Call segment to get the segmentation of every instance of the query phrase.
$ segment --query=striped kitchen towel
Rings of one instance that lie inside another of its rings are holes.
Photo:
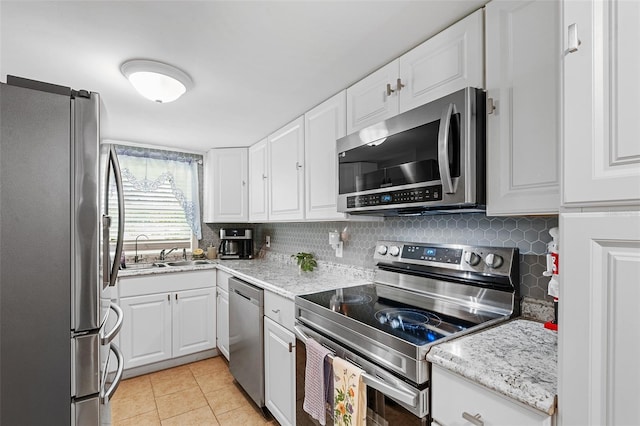
[[[330,352],[329,350],[310,337],[306,342],[305,390],[305,394],[302,408],[322,425],[326,425],[325,404],[326,397],[325,382],[325,358]]]

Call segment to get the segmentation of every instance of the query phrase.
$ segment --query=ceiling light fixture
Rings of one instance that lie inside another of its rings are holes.
[[[194,85],[191,79],[184,71],[164,63],[148,60],[131,60],[122,64],[121,69],[122,74],[126,77],[137,91],[144,97],[155,102],[164,103],[175,101]]]

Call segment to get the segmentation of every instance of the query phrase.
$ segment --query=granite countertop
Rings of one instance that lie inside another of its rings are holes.
[[[298,295],[370,283],[373,277],[373,272],[362,268],[321,262],[313,272],[301,272],[295,263],[288,261],[284,257],[279,258],[246,260],[212,260],[209,264],[195,265],[179,267],[154,267],[138,269],[124,269],[119,271],[119,277],[127,277],[154,274],[160,274],[209,269],[219,269],[257,286],[278,294],[292,300]]]
[[[544,328],[542,323],[524,319],[514,319],[494,327],[461,337],[432,347],[427,355],[427,360],[504,395],[550,415],[555,413],[557,389],[557,333]]]

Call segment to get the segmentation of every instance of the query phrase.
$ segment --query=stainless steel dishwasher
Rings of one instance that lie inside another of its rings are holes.
[[[265,407],[264,394],[264,380],[263,319],[264,310],[263,305],[263,290],[240,280],[236,278],[229,278],[229,363],[230,371],[234,378],[259,407]]]

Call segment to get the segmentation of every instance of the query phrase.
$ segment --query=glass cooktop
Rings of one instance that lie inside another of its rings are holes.
[[[474,323],[421,308],[402,301],[394,300],[393,291],[389,291],[390,287],[379,284],[369,284],[360,286],[346,288],[305,295],[299,297],[322,307],[337,314],[344,316],[419,346],[427,344],[447,336],[464,330],[475,325]],[[378,291],[379,286],[383,287],[385,291]]]

